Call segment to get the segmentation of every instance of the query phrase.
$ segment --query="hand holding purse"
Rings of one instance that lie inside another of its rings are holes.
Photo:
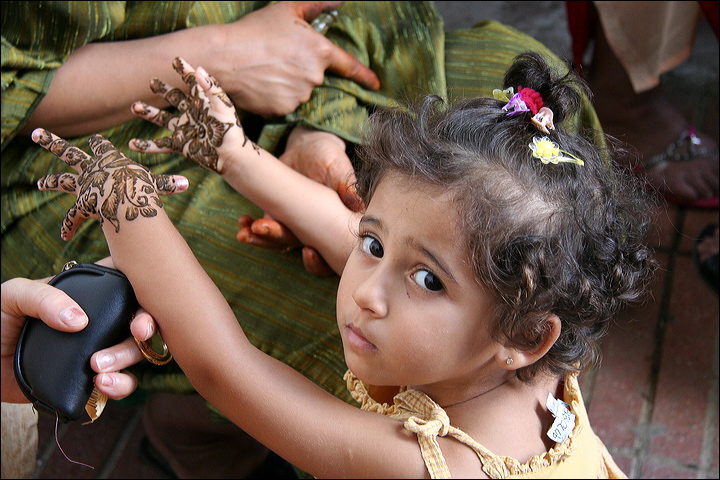
[[[81,331],[72,333],[55,330],[36,318],[28,318],[17,343],[14,360],[15,375],[20,388],[37,410],[59,418],[64,423],[80,419],[86,407],[92,422],[99,416],[107,399],[94,388],[93,379],[95,374],[90,365],[90,358],[95,352],[120,343],[130,335],[130,323],[139,306],[130,281],[120,271],[95,264],[79,264],[71,262],[48,283],[65,292],[79,304],[89,318],[88,325]]]

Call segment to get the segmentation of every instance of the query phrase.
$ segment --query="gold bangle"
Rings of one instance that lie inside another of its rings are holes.
[[[152,349],[152,338],[144,341],[138,341],[136,338],[135,341],[141,353],[147,360],[156,365],[164,365],[168,363],[172,360],[172,355],[169,351],[164,341],[163,342],[163,353],[159,354]]]

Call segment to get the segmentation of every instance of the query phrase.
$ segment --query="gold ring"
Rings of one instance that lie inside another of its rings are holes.
[[[163,342],[163,353],[159,354],[152,349],[152,338],[144,341],[138,341],[136,338],[135,341],[141,353],[147,360],[156,365],[164,365],[168,363],[172,360],[172,355],[169,351],[164,341]]]

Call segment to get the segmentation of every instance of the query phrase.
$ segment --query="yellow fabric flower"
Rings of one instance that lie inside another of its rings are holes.
[[[532,144],[529,145],[532,152],[532,156],[541,160],[543,164],[551,163],[556,164],[563,162],[577,163],[579,165],[584,165],[584,161],[576,157],[570,153],[561,149],[547,137],[539,138],[535,137]],[[567,156],[561,154],[563,154],[569,155]]]

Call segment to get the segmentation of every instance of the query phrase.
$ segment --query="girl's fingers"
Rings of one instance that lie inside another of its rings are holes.
[[[142,102],[136,102],[131,106],[131,111],[136,115],[166,129],[172,130],[176,122],[177,121],[171,123],[172,120],[177,118],[177,116],[173,115],[168,112],[146,104]]]
[[[37,183],[38,189],[45,191],[60,191],[68,193],[77,194],[78,190],[77,185],[77,175],[68,173],[53,173],[41,178]]]
[[[182,106],[188,104],[188,97],[182,90],[172,87],[161,80],[156,78],[151,80],[150,85],[151,90],[156,94],[161,96],[173,106],[182,109]]]
[[[171,146],[171,138],[165,137],[162,139],[155,140],[133,139],[128,144],[131,150],[143,153],[174,153],[175,151]]]
[[[183,59],[180,57],[176,57],[174,62],[173,67],[181,76],[186,85],[191,89],[197,84],[196,77],[196,73],[193,67]]]
[[[189,182],[186,177],[179,175],[156,175],[155,178],[156,187],[159,195],[169,195],[184,192],[189,187]]]
[[[122,156],[122,153],[108,140],[99,134],[95,134],[89,138],[88,143],[95,156],[98,158],[102,157],[110,152],[115,155]]]
[[[197,72],[197,84],[207,93],[215,111],[224,115],[235,115],[235,107],[216,79],[201,67],[198,67]]]
[[[67,213],[63,221],[61,229],[61,238],[66,241],[71,240],[79,227],[79,226],[89,217],[74,205]]]
[[[75,146],[70,144],[63,139],[42,128],[37,128],[31,134],[31,139],[39,145],[55,155],[77,171],[81,171],[79,163],[85,161],[92,161],[91,157]]]

